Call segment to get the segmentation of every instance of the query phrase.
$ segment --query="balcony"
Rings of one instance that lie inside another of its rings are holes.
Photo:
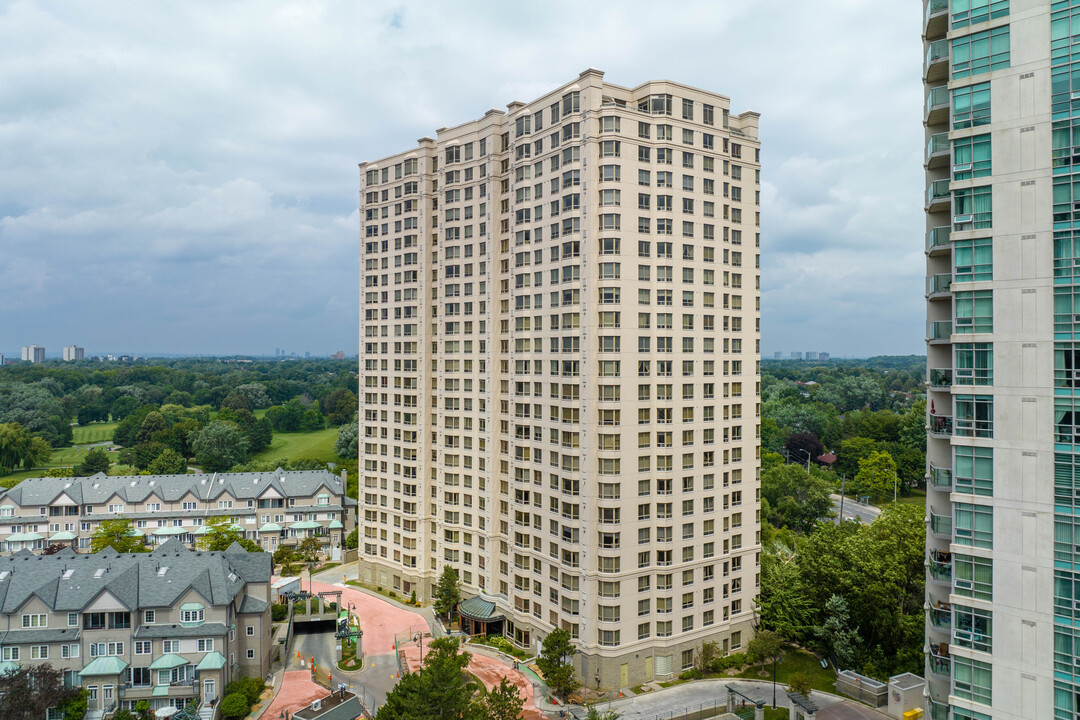
[[[950,157],[950,145],[947,132],[941,132],[931,136],[926,149],[925,165],[929,170],[948,165]]]
[[[951,342],[952,326],[952,321],[934,321],[929,324],[928,342],[932,344],[939,344]]]
[[[156,696],[155,689],[167,686],[141,685],[133,686],[129,683],[125,683],[118,688],[118,694],[120,698],[133,700],[148,699]],[[194,697],[199,695],[201,684],[197,681],[175,682],[168,686],[168,697]]]
[[[951,491],[953,487],[953,475],[951,469],[943,468],[937,468],[931,464],[928,478],[930,485],[938,489]]]
[[[933,644],[929,644],[928,661],[928,668],[931,673],[940,677],[949,678],[951,675],[951,656],[949,655],[947,643]]]
[[[924,120],[928,126],[932,126],[947,123],[949,118],[950,95],[946,85],[941,85],[931,89],[927,97]]]
[[[938,273],[930,276],[927,281],[927,298],[932,299],[951,298],[951,285],[953,280],[951,273]]]
[[[929,720],[951,720],[951,707],[946,703],[941,703],[936,701],[930,697],[926,697],[926,702],[929,712],[928,716]]]
[[[932,181],[927,189],[926,208],[927,212],[940,212],[948,210],[951,202],[950,181],[946,179]]]
[[[941,39],[930,43],[926,54],[924,68],[924,80],[928,83],[940,82],[947,79],[949,64],[949,44],[947,39]]]
[[[927,252],[932,256],[940,254],[944,252],[951,252],[952,247],[950,238],[951,232],[951,225],[945,225],[932,228],[927,232]]]
[[[953,370],[950,368],[937,368],[929,370],[928,379],[928,384],[930,388],[936,390],[947,391],[953,384]]]
[[[949,439],[953,434],[953,416],[930,415],[930,419],[929,432],[931,436],[941,439]]]
[[[951,553],[935,549],[931,549],[928,555],[928,569],[931,580],[947,586],[951,586],[952,576],[951,572],[952,568]]]
[[[952,535],[952,517],[945,515],[937,515],[931,509],[928,512],[930,522],[929,526],[932,534],[936,537],[944,539],[951,539]]]
[[[930,0],[928,1],[924,17],[924,36],[928,39],[932,39],[942,37],[946,34],[948,27],[948,13],[949,5],[948,0]]]
[[[951,607],[949,603],[936,601],[931,599],[927,609],[929,622],[935,629],[951,632]]]

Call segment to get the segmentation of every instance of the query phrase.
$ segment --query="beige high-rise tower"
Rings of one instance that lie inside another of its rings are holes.
[[[420,140],[414,149],[360,166],[362,221],[360,574],[363,581],[427,599],[445,565],[457,569],[466,599],[461,611],[466,630],[498,632],[532,652],[555,626],[575,637],[579,676],[591,686],[626,687],[689,668],[704,639],[731,651],[748,642],[759,575],[759,150],[757,113],[729,114],[729,98],[664,80],[626,88],[604,82],[602,72],[591,70],[529,104],[520,102]]]

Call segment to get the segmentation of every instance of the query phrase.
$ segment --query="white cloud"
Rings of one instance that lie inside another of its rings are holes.
[[[921,152],[918,6],[894,1],[870,3],[851,0],[594,4],[565,1],[520,5],[484,0],[462,3],[368,0],[160,4],[129,0],[65,5],[19,0],[0,6],[0,274],[0,335],[10,350],[27,342],[86,344],[91,351],[266,352],[276,346],[319,352],[357,348],[358,276],[357,162],[398,152],[441,126],[453,126],[513,100],[529,100],[590,67],[601,68],[610,82],[633,86],[650,79],[669,78],[729,95],[736,113],[749,107],[762,113],[763,163],[762,210],[763,349],[821,349],[839,353],[918,352],[921,348]]]

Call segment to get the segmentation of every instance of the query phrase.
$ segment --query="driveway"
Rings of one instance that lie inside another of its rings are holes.
[[[329,695],[329,691],[325,688],[312,682],[310,678],[311,674],[309,670],[288,671],[284,672],[282,685],[270,706],[265,709],[261,716],[261,720],[274,720],[282,716],[286,710],[292,713],[309,705],[312,701]]]

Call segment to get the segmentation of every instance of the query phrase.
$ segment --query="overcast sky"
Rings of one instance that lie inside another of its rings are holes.
[[[920,4],[901,0],[775,0],[679,2],[342,1],[338,2],[0,2],[0,353],[36,342],[55,354],[68,343],[96,352],[272,354],[276,346],[300,353],[358,352],[358,163],[402,151],[439,127],[456,125],[515,100],[529,101],[594,66],[611,82],[630,87],[651,79],[670,79],[728,95],[735,114],[749,109],[762,113],[762,353],[814,350],[857,356],[924,352]]]

